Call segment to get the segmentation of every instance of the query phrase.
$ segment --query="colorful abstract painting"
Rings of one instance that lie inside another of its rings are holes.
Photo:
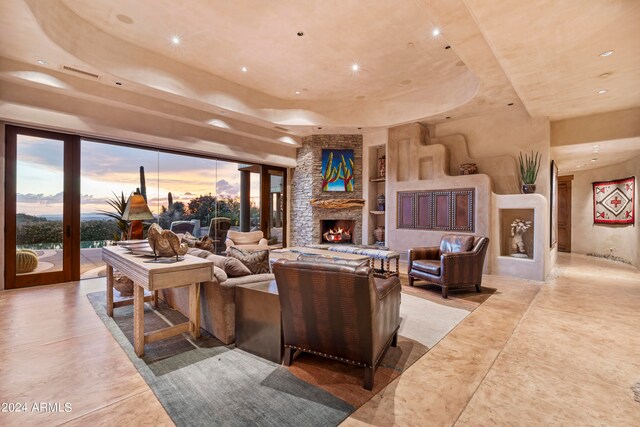
[[[353,150],[345,149],[322,149],[322,191],[354,191],[355,178],[354,177],[354,154]]]
[[[624,179],[593,183],[594,209],[594,224],[634,224],[635,208],[634,204],[635,184],[635,177],[630,177]]]

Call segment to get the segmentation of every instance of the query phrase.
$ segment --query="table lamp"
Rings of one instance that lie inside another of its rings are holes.
[[[127,240],[136,239],[143,239],[143,226],[142,221],[145,220],[154,219],[154,217],[142,195],[134,193],[130,196],[123,214],[122,219],[130,222]]]

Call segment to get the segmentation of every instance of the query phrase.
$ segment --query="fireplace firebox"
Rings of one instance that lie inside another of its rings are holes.
[[[355,220],[341,220],[321,220],[321,243],[352,243],[355,226]]]

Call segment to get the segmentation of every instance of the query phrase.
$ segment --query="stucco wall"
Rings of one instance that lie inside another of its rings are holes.
[[[640,155],[623,163],[576,173],[572,182],[572,252],[584,254],[592,253],[600,255],[610,255],[622,258],[640,269],[640,227],[637,220],[639,191],[637,186],[640,175]],[[636,218],[636,225],[615,225],[593,224],[593,205],[592,182],[611,180],[629,177],[636,176],[635,208]]]
[[[520,152],[538,151],[542,156],[542,162],[537,182],[537,193],[549,198],[550,142],[550,124],[548,118],[531,118],[525,110],[514,106],[508,114],[478,116],[464,119],[447,121],[436,125],[434,137],[440,138],[451,135],[461,134],[465,137],[470,158],[483,158],[507,156],[511,156],[516,163]],[[507,170],[488,170],[481,172],[489,175],[494,181],[501,178]]]

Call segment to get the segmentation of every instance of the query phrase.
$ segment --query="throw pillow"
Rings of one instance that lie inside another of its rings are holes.
[[[212,239],[208,236],[205,236],[195,241],[195,247],[201,249],[211,252],[215,251],[214,250],[214,243]]]
[[[241,262],[237,259],[230,257],[226,257],[224,264],[224,271],[230,278],[236,277],[240,277],[250,275],[251,271]]]
[[[228,276],[226,272],[222,269],[214,265],[213,270],[213,274],[220,284],[221,283],[225,282],[228,278]]]
[[[181,239],[182,243],[184,243],[191,248],[196,247],[195,244],[197,240],[197,238],[188,232],[185,232]]]
[[[206,259],[213,261],[214,265],[219,268],[224,270],[225,266],[225,262],[227,258],[227,257],[209,253],[209,255]]]
[[[252,274],[257,274],[270,273],[269,258],[269,250],[243,250],[236,247],[230,247],[227,251],[227,256],[237,259],[249,269]]]

